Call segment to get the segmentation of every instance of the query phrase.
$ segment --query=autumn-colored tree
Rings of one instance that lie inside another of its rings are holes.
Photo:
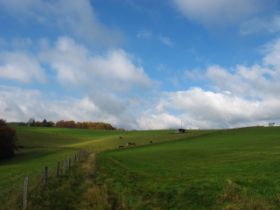
[[[75,121],[68,121],[60,120],[62,121],[58,121],[56,124],[56,127],[67,128],[76,128],[76,124]]]
[[[80,122],[70,121],[66,121],[60,120],[62,121],[58,121],[56,124],[57,127],[68,128],[74,128],[87,129],[91,129],[108,130],[115,130],[115,129],[112,125],[108,123],[98,122]]]
[[[7,123],[4,120],[0,119],[0,159],[4,159],[8,158],[13,157],[16,149],[16,143],[15,145],[16,139],[16,132],[13,128],[9,127]]]

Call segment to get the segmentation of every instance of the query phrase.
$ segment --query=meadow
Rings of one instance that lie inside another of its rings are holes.
[[[135,148],[103,152],[98,157],[98,170],[100,182],[105,182],[109,186],[122,194],[123,200],[128,209],[206,209],[280,209],[280,127],[269,128],[259,127],[228,130],[223,130],[196,137],[186,137],[182,140]]]
[[[84,129],[49,128],[18,126],[14,126],[17,132],[18,139],[17,144],[23,147],[18,150],[14,158],[0,162],[0,202],[9,205],[9,202],[13,202],[17,195],[20,195],[22,190],[23,178],[28,175],[30,179],[30,184],[36,184],[43,171],[43,167],[48,166],[53,172],[57,161],[61,161],[68,157],[72,156],[75,152],[81,149],[85,149],[92,152],[97,153],[101,151],[115,149],[120,145],[124,145],[130,141],[136,142],[139,145],[149,143],[150,139],[156,142],[168,141],[174,139],[178,139],[179,136],[169,135],[170,131],[131,131],[127,132],[121,131],[96,130]]]
[[[0,162],[0,202],[3,204],[0,209],[5,209],[22,190],[23,177],[28,175],[34,185],[37,181],[45,165],[54,168],[57,162],[71,155],[82,148],[94,153],[78,167],[69,172],[69,176],[51,183],[48,192],[34,199],[30,209],[143,209],[192,209],[196,210],[211,209],[246,209],[251,210],[280,209],[280,127],[257,127],[223,130],[190,130],[183,134],[178,134],[173,130],[137,131],[109,131],[82,129],[47,128],[16,126],[19,145],[23,146],[12,159]],[[136,142],[136,147],[118,149],[119,145],[125,145],[129,142]]]

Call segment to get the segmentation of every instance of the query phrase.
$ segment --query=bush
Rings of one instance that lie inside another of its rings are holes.
[[[0,119],[0,159],[4,159],[9,158],[14,156],[14,153],[16,149],[16,144],[15,146],[16,138],[16,132],[13,128],[9,127],[5,121]]]

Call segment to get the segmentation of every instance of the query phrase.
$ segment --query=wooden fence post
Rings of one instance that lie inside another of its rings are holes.
[[[81,161],[81,151],[79,151],[78,154],[78,161]]]
[[[48,168],[46,165],[44,169],[43,180],[43,184],[46,185],[47,185],[48,181]]]
[[[68,168],[67,165],[68,167],[68,162],[66,158],[64,161],[64,174],[66,174]]]
[[[56,177],[59,177],[60,175],[60,169],[61,171],[60,166],[60,161],[57,162],[56,173]]]
[[[24,179],[23,192],[23,208],[21,209],[25,210],[27,209],[27,205],[28,193],[28,185],[29,179],[27,175]]]

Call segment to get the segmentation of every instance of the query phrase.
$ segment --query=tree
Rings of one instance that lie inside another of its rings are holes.
[[[0,120],[0,159],[4,159],[8,158],[13,157],[16,149],[16,143],[15,145],[16,139],[16,132],[13,128],[9,127],[5,121],[1,119]]]
[[[34,118],[30,118],[27,123],[28,126],[34,125],[35,123],[35,119]]]
[[[47,123],[48,123],[46,119],[44,119],[41,124],[42,124],[43,127],[47,127]]]
[[[40,121],[36,121],[32,118],[28,121],[28,125],[34,127],[54,127],[55,125],[55,123],[51,121],[47,121],[45,118],[41,123]]]

